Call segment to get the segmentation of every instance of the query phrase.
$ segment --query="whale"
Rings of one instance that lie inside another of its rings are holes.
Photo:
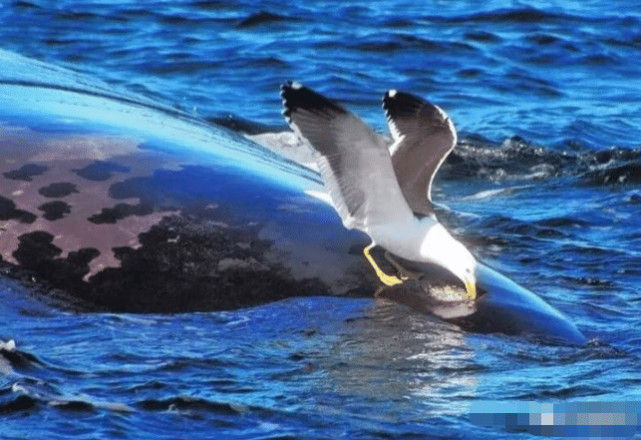
[[[377,278],[362,259],[359,251],[368,244],[368,237],[360,231],[345,229],[334,208],[315,195],[324,193],[319,174],[235,132],[168,106],[115,88],[89,76],[0,50],[0,193],[0,276],[21,280],[42,295],[57,291],[83,302],[90,310],[137,313],[172,313],[237,309],[297,296],[329,295],[372,298],[378,289]],[[424,277],[378,295],[455,323],[468,331],[534,335],[574,344],[586,344],[586,338],[570,319],[535,294],[483,264],[477,276],[478,299],[474,304],[441,292],[464,292],[464,287],[434,267],[419,267]]]

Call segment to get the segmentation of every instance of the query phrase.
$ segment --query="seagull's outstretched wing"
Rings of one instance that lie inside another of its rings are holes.
[[[281,87],[284,108],[283,113],[293,130],[300,136],[306,138],[318,154],[317,160],[321,175],[335,207],[347,228],[355,228],[368,232],[372,226],[412,220],[413,214],[402,193],[395,174],[389,152],[381,137],[375,133],[361,120],[340,105],[297,83],[287,83]]]
[[[442,163],[455,146],[457,139],[456,131],[449,117],[439,107],[411,94],[390,90],[384,95],[383,104],[394,141],[391,150],[393,166],[403,193],[412,210],[417,213],[434,216],[434,212],[431,200],[431,188],[434,177]]]

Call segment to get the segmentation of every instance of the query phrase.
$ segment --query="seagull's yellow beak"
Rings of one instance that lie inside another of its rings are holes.
[[[476,283],[475,278],[467,276],[469,277],[465,277],[464,282],[467,294],[469,299],[471,300],[475,300],[476,298]]]

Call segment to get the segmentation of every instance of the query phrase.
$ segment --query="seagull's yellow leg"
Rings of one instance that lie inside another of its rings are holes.
[[[395,276],[391,276],[384,273],[378,266],[370,254],[370,250],[376,245],[372,242],[371,244],[364,248],[363,253],[365,257],[370,264],[374,270],[376,274],[383,284],[391,287],[395,285],[402,284],[401,280]]]

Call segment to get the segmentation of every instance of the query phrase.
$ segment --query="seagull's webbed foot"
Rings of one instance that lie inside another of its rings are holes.
[[[378,285],[374,293],[374,297],[377,298],[381,297],[381,294],[387,290],[389,288],[386,286],[382,285]]]
[[[364,256],[371,266],[380,280],[384,285],[389,287],[401,284],[404,282],[397,277],[392,275],[388,275],[383,272],[379,267],[370,254],[370,250],[375,246],[375,243],[372,243],[363,249],[363,254]]]
[[[398,271],[400,278],[403,281],[413,280],[417,280],[421,278],[423,274],[419,272],[410,271],[410,270],[402,266],[388,251],[385,251],[384,256],[387,261]]]

